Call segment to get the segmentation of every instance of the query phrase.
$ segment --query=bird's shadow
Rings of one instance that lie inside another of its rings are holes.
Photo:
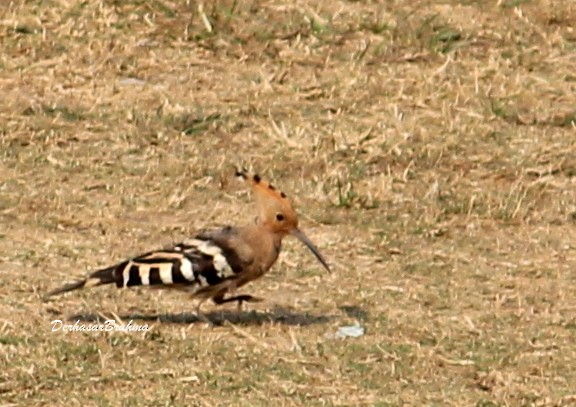
[[[351,305],[344,305],[339,307],[337,307],[349,317],[357,319],[361,321],[367,321],[369,316],[367,311],[366,311],[360,307]]]
[[[270,323],[280,324],[290,326],[306,326],[318,324],[324,324],[337,317],[334,315],[317,315],[309,313],[294,312],[280,306],[276,306],[270,311],[240,311],[240,312],[224,310],[225,311],[213,311],[202,315],[215,325],[220,326],[226,323],[230,323],[235,325],[258,326]],[[192,312],[183,312],[181,313],[153,314],[135,313],[129,313],[117,316],[125,323],[129,321],[154,322],[177,324],[185,324],[204,323],[207,321]],[[115,317],[102,314],[90,313],[80,313],[68,317],[68,321],[78,321],[96,323],[102,323],[106,320],[115,319]]]

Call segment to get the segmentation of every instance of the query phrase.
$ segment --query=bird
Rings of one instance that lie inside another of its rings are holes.
[[[119,288],[145,286],[183,290],[192,293],[192,298],[198,300],[196,315],[209,323],[199,309],[207,299],[218,305],[236,301],[239,312],[244,302],[259,302],[264,299],[247,294],[234,295],[237,289],[263,276],[273,267],[279,256],[283,239],[290,235],[296,237],[308,248],[327,271],[331,272],[330,267],[316,246],[299,227],[299,220],[292,203],[285,193],[276,188],[256,174],[249,174],[245,169],[236,169],[235,175],[250,186],[256,203],[257,215],[254,221],[242,226],[227,226],[200,231],[193,237],[169,247],[148,252],[88,274],[84,279],[65,285],[46,294],[46,298],[83,288],[114,284]]]

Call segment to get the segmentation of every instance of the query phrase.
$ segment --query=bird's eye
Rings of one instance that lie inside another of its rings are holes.
[[[276,220],[281,222],[282,221],[284,220],[284,215],[282,213],[278,213],[277,215],[276,213]]]

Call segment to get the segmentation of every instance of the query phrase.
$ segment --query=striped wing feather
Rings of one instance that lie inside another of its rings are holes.
[[[241,272],[251,263],[252,259],[241,259],[233,247],[234,228],[226,228],[204,233],[176,245],[171,248],[150,252],[134,258],[118,265],[116,269],[118,286],[151,285],[198,285],[202,287],[217,285]]]
[[[221,284],[229,280],[233,280],[254,261],[250,251],[237,251],[237,228],[226,227],[201,233],[194,238],[164,249],[148,252],[110,267],[96,271],[89,275],[87,279],[64,286],[51,292],[49,296],[85,287],[114,283],[119,287],[146,286],[165,287],[188,287],[197,286],[201,289],[215,286],[220,288]]]

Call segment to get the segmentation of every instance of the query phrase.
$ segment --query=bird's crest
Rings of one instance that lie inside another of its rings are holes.
[[[263,180],[258,174],[251,175],[245,170],[236,170],[235,176],[248,183],[257,196],[270,199],[274,199],[280,201],[289,201],[285,193],[279,190],[267,181]]]
[[[291,203],[286,194],[256,174],[252,175],[243,170],[236,170],[236,176],[250,185],[255,197],[259,214],[259,219],[261,223],[272,226],[272,224],[274,229],[284,229],[288,232],[299,225],[297,215]]]

